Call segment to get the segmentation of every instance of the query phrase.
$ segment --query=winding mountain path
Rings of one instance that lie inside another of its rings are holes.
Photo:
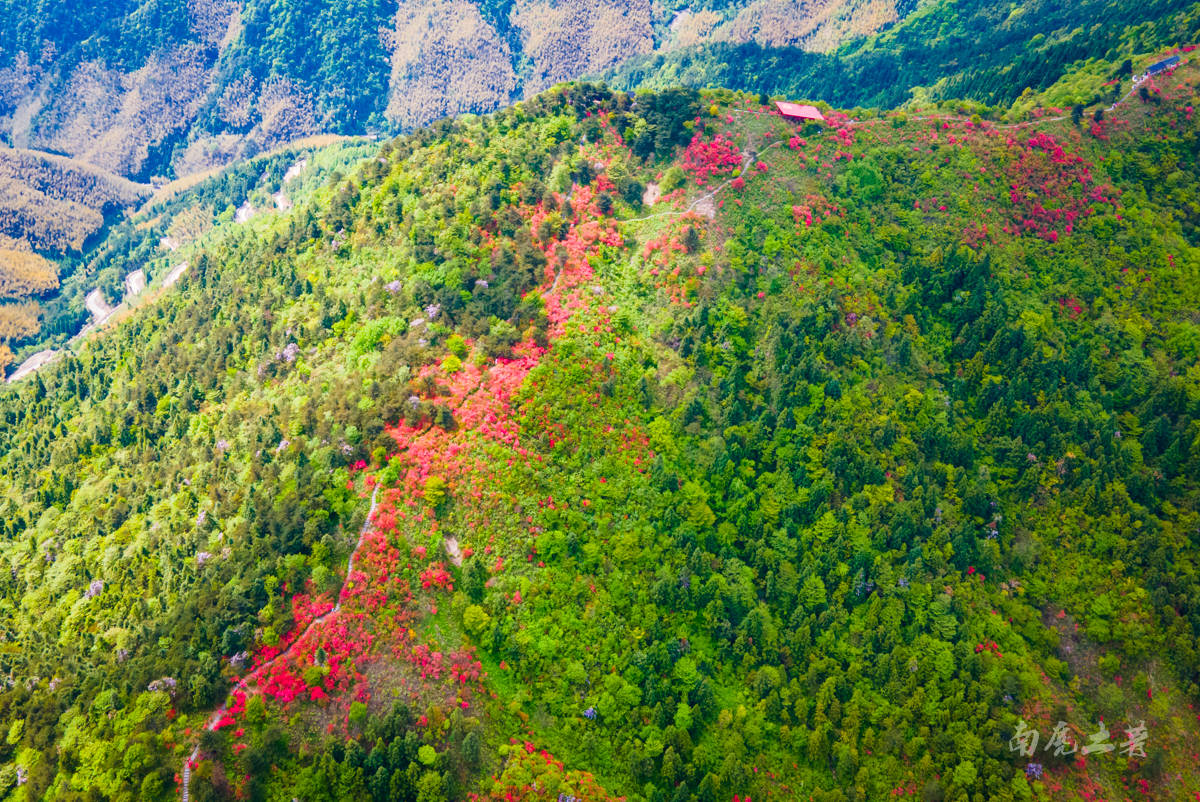
[[[333,608],[312,620],[304,630],[294,639],[289,647],[239,680],[231,690],[230,695],[236,690],[245,690],[248,681],[257,676],[291,653],[292,648],[298,643],[317,625],[338,613],[341,608],[341,591]],[[355,558],[368,532],[377,504],[377,498],[380,487],[377,483],[372,493],[370,506],[354,547],[348,558],[343,588],[350,580]],[[190,754],[185,760],[181,774],[182,802],[189,802],[191,771],[191,765],[199,758],[200,746],[198,742]],[[228,713],[228,701],[212,714],[206,723],[204,729],[210,731],[215,730],[217,723]]]

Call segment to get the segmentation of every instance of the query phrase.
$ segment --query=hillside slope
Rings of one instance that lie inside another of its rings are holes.
[[[563,86],[495,115],[443,123],[389,143],[287,214],[259,216],[204,243],[180,289],[0,397],[0,625],[4,633],[0,789],[12,799],[171,799],[186,776],[191,799],[698,799],[980,799],[1186,797],[1200,790],[1195,704],[1199,702],[1200,252],[1196,244],[1200,73],[1190,61],[1107,113],[1078,118],[1046,109],[1012,125],[941,109],[851,117],[829,109],[830,126],[798,129],[742,94],[674,91],[635,97],[588,85]],[[1084,756],[1044,750],[1058,721],[1067,740],[1086,745],[1104,721],[1114,751]],[[1042,733],[1035,757],[1011,748],[1023,726]]]
[[[362,155],[365,140],[328,136],[307,138],[226,169],[192,176],[156,189],[133,183],[75,160],[29,151],[0,148],[0,181],[9,191],[0,203],[0,228],[20,237],[0,237],[0,367],[14,363],[10,380],[21,372],[19,365],[35,364],[77,340],[96,323],[94,312],[114,306],[120,310],[146,299],[139,297],[147,279],[169,281],[196,245],[234,226],[239,215],[252,215],[301,202],[326,176]],[[34,248],[58,258],[54,262],[38,254]]]

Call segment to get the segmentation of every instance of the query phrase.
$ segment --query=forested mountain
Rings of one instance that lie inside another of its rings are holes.
[[[51,799],[556,800],[870,800],[1185,799],[1200,791],[1200,573],[1200,298],[1198,65],[1174,33],[1184,16],[1151,31],[1157,49],[1138,52],[1137,32],[1037,92],[868,112],[821,107],[827,124],[785,121],[756,93],[678,88],[634,95],[583,82],[558,86],[494,114],[444,121],[381,144],[349,144],[259,159],[154,205],[112,231],[93,268],[116,280],[129,254],[179,266],[178,284],[0,393],[0,796],[17,800]],[[1182,63],[1133,86],[1128,76],[1173,53]],[[1062,109],[1048,103],[1071,92],[1097,104]],[[168,256],[152,250],[179,234]]]

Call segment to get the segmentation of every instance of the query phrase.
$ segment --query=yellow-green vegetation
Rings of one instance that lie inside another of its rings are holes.
[[[22,240],[33,249],[56,252],[81,249],[86,239],[103,225],[105,213],[132,205],[148,194],[149,188],[92,166],[85,162],[33,151],[0,147],[0,234]]]
[[[57,268],[53,263],[31,252],[6,249],[0,249],[0,371],[11,360],[12,355],[7,345],[8,340],[25,338],[35,333],[38,327],[38,306],[26,299],[32,295],[36,295],[55,289],[58,285]]]
[[[5,248],[0,250],[0,370],[12,359],[9,342],[30,339],[39,332],[40,307],[35,298],[58,288],[58,266],[30,251],[36,250],[60,255],[68,251],[80,251],[89,237],[99,231],[108,215],[135,203],[147,194],[149,188],[75,160],[33,151],[0,147],[0,236],[19,249]]]
[[[118,303],[126,295],[125,278],[134,269],[143,269],[151,281],[164,278],[207,243],[223,239],[244,226],[235,222],[235,207],[248,202],[261,218],[273,219],[278,210],[278,195],[299,203],[308,197],[329,174],[353,164],[373,147],[345,137],[311,138],[297,146],[279,149],[262,157],[222,170],[186,186],[181,183],[172,192],[157,194],[145,201],[137,212],[126,210],[123,215],[111,214],[105,236],[89,243],[81,254],[58,255],[57,264],[28,250],[28,243],[12,241],[13,248],[0,249],[0,299],[22,300],[30,310],[28,297],[35,296],[38,306],[32,320],[41,318],[42,326],[21,326],[8,346],[22,359],[47,347],[60,348],[76,335],[90,316],[84,308],[84,297],[97,286],[111,303]],[[102,190],[90,195],[83,185],[79,196],[105,200]],[[145,196],[140,190],[125,199],[133,202]],[[29,289],[19,298],[14,294],[20,286]],[[37,276],[36,281],[17,279],[18,275]]]
[[[51,262],[31,252],[0,249],[0,299],[19,298],[48,291],[58,286],[57,267]]]

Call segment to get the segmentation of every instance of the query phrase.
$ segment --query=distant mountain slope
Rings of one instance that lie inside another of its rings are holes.
[[[896,21],[909,5],[900,0],[741,0],[737,2],[652,4],[643,0],[481,0],[416,0],[398,5],[394,0],[128,0],[111,4],[64,4],[49,13],[32,0],[5,0],[0,5],[0,131],[14,145],[66,154],[140,181],[204,170],[311,132],[355,133],[412,128],[456,113],[488,111],[572,77],[612,69],[630,57],[706,39],[823,50]]]
[[[315,182],[368,145],[361,139],[327,136],[302,139],[293,145],[222,170],[200,173],[158,188],[150,198],[151,187],[138,185],[68,158],[0,148],[0,184],[12,190],[0,196],[0,211],[14,210],[0,219],[25,237],[0,241],[0,284],[11,290],[0,289],[0,347],[0,364],[22,362],[35,354],[60,349],[75,340],[93,316],[84,301],[91,293],[101,303],[124,309],[141,293],[127,278],[138,273],[154,282],[187,261],[192,245],[234,226],[236,218],[289,209],[312,191]],[[38,256],[30,246],[58,256],[56,263]],[[81,252],[77,247],[86,237],[88,245]],[[48,270],[53,280],[41,277]]]
[[[1192,0],[1027,0],[1017,3],[988,0],[930,0],[887,31],[820,52],[794,47],[766,48],[763,42],[716,41],[635,58],[605,76],[617,87],[719,86],[823,100],[837,105],[892,108],[914,99],[944,100],[963,99],[1008,107],[1026,88],[1036,92],[1054,83],[1079,62],[1100,58],[1115,61],[1165,42],[1195,41],[1200,30],[1200,4]]]
[[[52,252],[79,251],[87,238],[101,227],[105,214],[131,205],[149,195],[151,187],[138,184],[95,167],[84,161],[69,159],[42,152],[0,147],[0,237],[23,241],[33,249]]]
[[[42,309],[37,298],[59,288],[58,266],[34,254],[34,250],[59,255],[69,251],[80,252],[87,241],[101,230],[107,218],[147,197],[151,189],[81,161],[45,153],[0,146],[0,285],[7,285],[0,293],[0,371],[11,361],[10,342],[32,339],[39,332]]]

